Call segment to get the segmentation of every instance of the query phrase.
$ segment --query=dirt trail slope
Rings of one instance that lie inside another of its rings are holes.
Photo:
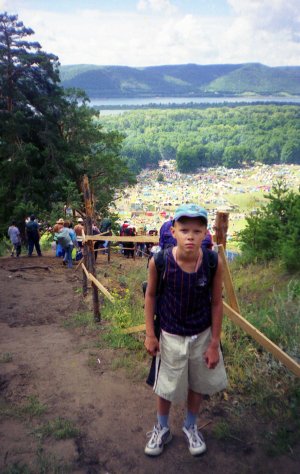
[[[255,441],[255,433],[251,433],[251,419],[247,428],[251,435],[248,442],[233,439],[229,442],[219,441],[212,435],[212,425],[227,415],[222,402],[204,408],[200,422],[213,421],[203,430],[208,446],[207,454],[199,458],[192,458],[188,452],[181,430],[183,407],[174,407],[171,418],[171,423],[174,439],[159,459],[148,458],[143,453],[146,432],[152,428],[155,412],[153,392],[143,383],[130,381],[123,370],[112,370],[111,363],[117,351],[92,347],[89,335],[65,328],[63,324],[72,313],[86,308],[79,292],[74,291],[81,286],[80,273],[62,267],[61,261],[52,257],[30,258],[23,257],[19,259],[5,258],[0,259],[0,279],[1,289],[0,312],[0,355],[9,359],[0,365],[0,472],[6,472],[13,464],[26,465],[34,472],[64,472],[93,474],[142,473],[231,473],[299,473],[299,464],[295,457],[267,458]],[[40,426],[59,417],[72,420],[81,433],[74,438],[65,440],[41,439],[35,430]],[[18,416],[18,408],[28,403],[28,397],[34,397],[47,406],[46,412],[40,416]]]

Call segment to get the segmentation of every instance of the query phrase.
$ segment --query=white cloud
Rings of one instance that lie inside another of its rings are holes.
[[[299,16],[296,6],[299,0],[228,0],[234,13],[230,16],[206,16],[198,14],[185,14],[174,7],[170,0],[141,0],[136,4],[140,10],[124,11],[106,11],[86,9],[72,10],[66,13],[43,10],[31,10],[23,6],[25,2],[10,0],[10,9],[18,7],[19,19],[36,32],[34,40],[40,42],[44,50],[58,55],[62,64],[88,63],[93,64],[114,64],[136,66],[144,66],[164,64],[194,63],[201,64],[258,62],[272,66],[299,64],[300,53]]]
[[[234,11],[235,15],[232,24],[225,37],[226,45],[225,49],[232,58],[247,58],[248,61],[262,62],[271,65],[295,65],[299,64],[300,51],[300,19],[299,0],[253,0],[250,2],[247,0],[228,0]]]
[[[177,11],[177,8],[168,0],[140,0],[137,4],[137,9],[140,11],[150,11],[158,13],[164,12],[165,13],[173,13]]]

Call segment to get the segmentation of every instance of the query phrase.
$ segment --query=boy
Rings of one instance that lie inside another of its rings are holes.
[[[156,457],[163,451],[164,445],[170,441],[172,437],[168,424],[168,417],[172,401],[187,400],[187,413],[183,428],[191,455],[200,455],[207,449],[204,440],[196,425],[196,420],[204,393],[210,395],[224,389],[227,384],[227,380],[222,355],[219,347],[222,321],[222,263],[219,258],[213,281],[209,281],[208,249],[201,249],[201,244],[207,233],[207,211],[196,204],[186,204],[179,207],[175,213],[171,231],[178,245],[167,250],[162,293],[160,297],[158,310],[160,315],[161,333],[159,342],[154,333],[154,315],[157,283],[158,277],[154,259],[150,259],[148,282],[145,300],[146,335],[145,346],[149,354],[157,356],[157,371],[154,390],[157,395],[157,423],[150,434],[150,439],[145,448],[145,454]]]

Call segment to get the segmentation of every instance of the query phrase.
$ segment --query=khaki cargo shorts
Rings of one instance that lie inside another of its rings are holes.
[[[227,378],[222,354],[219,348],[219,361],[217,365],[214,369],[208,369],[204,359],[204,354],[211,340],[211,328],[210,328],[195,336],[183,336],[173,335],[161,330],[160,343],[160,353],[156,358],[156,370],[155,381],[153,389],[158,396],[170,401],[182,401],[187,399],[187,393],[189,388],[195,392],[205,395],[211,395],[226,388],[227,384]]]

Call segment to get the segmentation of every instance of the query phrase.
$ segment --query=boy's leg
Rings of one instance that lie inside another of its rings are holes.
[[[204,441],[203,437],[200,431],[198,431],[196,421],[202,400],[202,395],[189,389],[188,393],[187,408],[187,413],[183,428],[182,428],[187,440],[189,446],[189,450],[192,455],[196,456],[201,454],[206,451],[206,445]]]
[[[189,389],[188,393],[187,406],[187,415],[185,420],[184,425],[187,429],[192,425],[195,425],[196,423],[197,416],[203,399],[202,394],[197,393]]]
[[[151,432],[147,433],[147,436],[150,438],[146,445],[144,453],[151,456],[157,456],[161,454],[164,448],[164,445],[171,441],[172,437],[168,424],[168,419],[171,402],[162,398],[158,396],[157,399],[157,419],[158,421]]]
[[[168,423],[169,413],[171,405],[171,402],[158,396],[157,397],[157,419],[159,424],[164,428],[164,427],[168,427]]]

